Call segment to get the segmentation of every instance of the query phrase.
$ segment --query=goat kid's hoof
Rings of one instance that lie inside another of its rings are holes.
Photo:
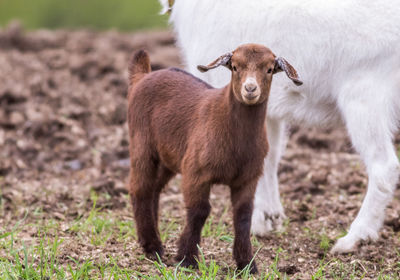
[[[181,264],[179,265],[186,268],[198,269],[198,264],[196,260],[193,258],[189,258],[185,256],[184,257],[178,256],[174,259]]]
[[[250,274],[256,274],[258,273],[258,269],[256,264],[254,261],[250,264],[250,268],[249,270]],[[249,263],[250,262],[245,262],[243,263],[239,263],[237,264],[238,270],[244,270]]]
[[[164,248],[161,246],[156,246],[158,247],[154,247],[144,248],[144,250],[146,257],[152,260],[158,260],[159,257],[161,259],[164,254]]]
[[[258,269],[256,265],[257,264],[252,264],[250,270],[250,274],[258,274]]]

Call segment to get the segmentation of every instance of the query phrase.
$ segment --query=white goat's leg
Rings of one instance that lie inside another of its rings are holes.
[[[400,172],[399,163],[392,140],[392,133],[395,123],[393,119],[390,100],[384,100],[384,96],[390,96],[390,92],[384,92],[380,91],[378,95],[370,96],[369,88],[365,88],[358,97],[354,94],[350,93],[340,105],[348,131],[355,149],[359,152],[366,166],[369,180],[367,192],[360,210],[356,218],[350,227],[348,234],[344,237],[339,239],[331,251],[334,253],[344,253],[354,250],[358,241],[370,239],[375,240],[379,237],[378,232],[384,222],[386,205],[391,202],[399,177]]]
[[[264,163],[264,175],[259,179],[255,196],[253,216],[252,217],[252,233],[261,236],[267,235],[269,231],[276,229],[279,230],[285,217],[284,211],[280,200],[278,178],[278,168],[281,155],[286,146],[287,138],[285,132],[285,126],[282,120],[267,119],[267,130],[269,145],[269,151]]]

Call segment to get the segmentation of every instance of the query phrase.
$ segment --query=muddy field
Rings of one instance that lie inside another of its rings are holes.
[[[116,263],[118,267],[134,270],[137,277],[161,274],[152,262],[144,258],[136,240],[130,203],[125,188],[129,165],[128,139],[126,121],[127,60],[133,50],[144,47],[150,52],[154,69],[180,65],[178,50],[175,48],[173,35],[167,32],[124,34],[113,32],[97,33],[86,31],[40,31],[23,33],[17,24],[0,31],[0,259],[13,262],[17,256],[10,253],[10,241],[13,248],[35,247],[45,234],[47,241],[61,240],[55,259],[61,267],[74,267],[88,260],[96,264]],[[358,279],[362,277],[372,279],[380,277],[400,278],[400,190],[388,209],[384,227],[376,243],[364,242],[356,253],[337,257],[328,253],[334,241],[343,234],[357,214],[366,190],[367,178],[358,156],[354,152],[343,130],[306,129],[294,127],[289,130],[291,137],[280,167],[281,194],[288,219],[282,232],[272,234],[267,238],[253,238],[254,250],[258,250],[256,259],[263,274],[273,271],[275,276],[301,279],[320,278]],[[224,272],[235,268],[231,255],[232,229],[228,190],[222,186],[216,186],[211,197],[213,209],[203,234],[202,249],[207,263],[213,258],[221,268],[217,276],[224,279]],[[165,264],[173,269],[173,256],[176,251],[175,243],[183,223],[184,212],[178,177],[172,181],[163,193],[161,200],[161,226],[166,248]],[[34,265],[39,264],[33,254],[29,260]]]

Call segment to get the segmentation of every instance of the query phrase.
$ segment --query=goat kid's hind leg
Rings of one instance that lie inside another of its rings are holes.
[[[257,184],[256,181],[246,186],[231,187],[231,197],[233,208],[233,218],[235,235],[233,253],[238,269],[242,270],[250,263],[253,258],[250,236],[250,230],[253,207],[254,194]],[[257,273],[258,271],[255,261],[252,261],[250,268],[250,273]]]
[[[130,192],[139,242],[148,258],[157,259],[157,254],[161,257],[163,254],[163,249],[159,234],[155,218],[157,213],[153,213],[155,209],[155,201],[156,191],[155,187],[156,183],[156,173],[157,167],[152,165],[154,163],[146,163],[144,159],[143,162],[132,167],[130,173]],[[137,168],[140,166],[144,168]]]
[[[258,236],[266,236],[271,230],[280,230],[283,222],[286,217],[280,200],[278,176],[278,168],[280,159],[286,145],[287,139],[285,132],[285,126],[283,121],[271,119],[267,118],[267,133],[269,145],[269,151],[264,163],[264,171],[263,176],[259,178],[254,203],[254,209],[252,217],[252,225],[251,227],[252,233]]]
[[[158,228],[158,222],[159,202],[160,194],[162,190],[169,181],[175,174],[161,164],[159,164],[159,166],[157,174],[157,179],[155,185],[154,197],[153,204],[153,217],[157,230]]]
[[[187,211],[186,224],[178,242],[178,253],[176,257],[176,261],[182,261],[182,266],[187,267],[191,266],[193,267],[197,267],[197,263],[196,259],[198,256],[198,250],[197,246],[200,245],[201,235],[202,228],[210,212],[211,208],[209,201],[210,188],[210,184],[199,184],[193,183],[188,180],[187,181],[184,175],[182,182],[182,190]]]
[[[378,232],[384,222],[386,206],[391,202],[399,177],[400,172],[399,163],[394,147],[392,139],[392,134],[395,129],[395,118],[391,115],[393,111],[393,104],[388,100],[383,97],[391,97],[391,92],[382,90],[378,92],[370,92],[375,86],[366,84],[364,88],[357,88],[361,94],[352,94],[350,90],[340,103],[347,129],[355,148],[359,153],[366,166],[369,181],[366,195],[358,214],[345,237],[339,239],[331,251],[334,253],[344,253],[354,250],[358,241],[370,239],[375,240],[378,238]],[[377,81],[375,85],[382,85],[382,81]],[[353,88],[357,89],[353,84]]]

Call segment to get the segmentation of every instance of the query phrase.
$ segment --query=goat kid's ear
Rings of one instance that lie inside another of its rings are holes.
[[[222,65],[230,69],[231,69],[231,59],[233,54],[231,53],[226,53],[215,60],[206,66],[200,65],[197,66],[197,69],[201,72],[207,72],[207,71],[218,67]]]
[[[284,58],[280,57],[279,57],[275,59],[275,66],[274,73],[278,73],[282,71],[284,71],[289,78],[298,86],[302,85],[303,83],[300,79],[298,74],[294,67],[287,62]]]

